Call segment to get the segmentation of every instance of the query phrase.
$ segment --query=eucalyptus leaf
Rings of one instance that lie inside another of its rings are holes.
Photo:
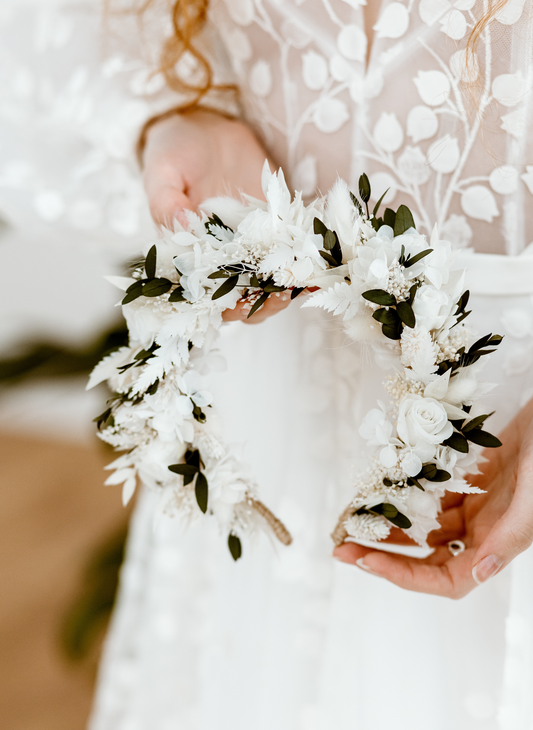
[[[320,235],[325,236],[328,230],[326,226],[319,218],[315,217],[313,223],[314,233]]]
[[[231,555],[235,561],[239,560],[242,555],[242,546],[239,537],[232,533],[228,537],[228,545]]]
[[[172,303],[181,302],[187,301],[186,300],[183,294],[183,288],[179,285],[170,295],[168,301]]]
[[[390,208],[386,208],[383,216],[384,224],[389,226],[394,230],[395,221],[396,217],[396,213],[391,209]]]
[[[465,433],[466,438],[470,441],[485,448],[499,448],[503,443],[495,436],[487,432],[480,429],[475,429]]]
[[[350,197],[352,202],[354,206],[358,211],[359,215],[363,216],[363,210],[361,205],[359,201],[354,194],[350,191]]]
[[[149,395],[155,395],[158,389],[160,381],[156,380],[147,390],[146,393]]]
[[[397,326],[399,322],[399,318],[398,315],[394,309],[388,309],[382,308],[375,311],[372,315],[374,319],[382,324],[390,326]]]
[[[230,276],[229,272],[228,272],[224,270],[217,270],[217,271],[210,274],[207,278],[211,280],[214,280],[223,278],[227,278]]]
[[[233,233],[233,229],[232,229],[221,220],[219,216],[213,213],[206,223],[206,227],[211,234],[210,227],[211,226],[215,225],[220,227]]]
[[[399,207],[396,213],[394,229],[394,236],[402,235],[406,231],[411,228],[415,228],[414,220],[411,212],[408,207],[402,204]]]
[[[195,494],[197,503],[200,509],[204,514],[207,512],[208,504],[208,481],[203,473],[199,472],[196,479],[195,490]]]
[[[411,306],[407,301],[403,301],[398,303],[396,307],[396,311],[398,315],[402,321],[406,326],[410,328],[414,328],[416,323],[415,315]]]
[[[432,248],[423,251],[410,258],[405,262],[404,267],[408,268],[412,266],[422,259],[424,258],[433,252]]]
[[[281,292],[286,291],[286,287],[282,286],[277,286],[273,284],[268,284],[264,286],[264,292],[270,293]]]
[[[363,298],[376,304],[383,306],[392,306],[396,305],[396,298],[391,294],[381,289],[377,289],[373,290],[369,290],[363,293],[362,296]]]
[[[156,245],[153,245],[148,252],[146,257],[145,264],[146,277],[149,279],[154,279],[156,275],[157,254],[157,250]]]
[[[108,408],[101,414],[93,419],[93,422],[97,423],[97,429],[100,430],[106,423],[110,418],[112,414],[112,409]]]
[[[142,281],[137,281],[129,286],[123,299],[122,300],[122,305],[128,304],[136,299],[142,295],[143,283]]]
[[[392,340],[401,340],[401,328],[399,327],[387,325],[382,325],[382,331],[383,335]]]
[[[229,293],[238,285],[239,275],[236,275],[229,278],[214,292],[212,296],[212,300],[218,299],[224,296]]]
[[[153,278],[143,285],[142,291],[142,295],[146,297],[156,297],[164,294],[169,291],[172,286],[172,282],[165,278]]]
[[[337,241],[337,238],[334,232],[330,230],[327,230],[324,236],[324,247],[327,251],[331,251],[334,247]]]
[[[337,267],[338,265],[337,261],[335,259],[329,252],[320,249],[319,253],[322,257],[325,260],[333,267]]]
[[[425,478],[430,480],[437,472],[437,466],[431,463],[429,464],[424,464],[420,472],[415,476],[418,478]]]
[[[422,486],[416,477],[408,477],[407,482],[408,485],[417,487],[420,491],[425,491],[424,487]]]
[[[186,463],[195,466],[199,471],[201,464],[201,460],[200,453],[198,449],[193,450],[189,449],[185,455],[185,459]]]
[[[388,187],[379,199],[373,209],[372,213],[374,217],[376,217],[382,202],[384,198],[388,192],[390,188],[389,189]]]
[[[370,199],[371,195],[371,187],[369,179],[367,175],[364,172],[359,179],[359,193],[361,198],[366,205]]]
[[[260,309],[267,300],[269,298],[270,294],[268,292],[264,292],[259,298],[253,305],[250,310],[248,314],[247,318],[250,318],[254,313]]]
[[[174,473],[184,476],[193,476],[199,471],[199,467],[192,464],[185,464],[181,463],[168,466],[168,469]]]
[[[480,415],[474,418],[466,423],[461,430],[466,434],[467,432],[477,428],[479,428],[483,425],[484,421],[490,417],[495,412],[488,414]]]
[[[483,348],[488,344],[492,337],[492,333],[487,334],[472,344],[468,351],[469,354],[479,350]]]
[[[469,447],[468,442],[465,437],[461,434],[454,432],[451,437],[444,441],[443,443],[453,449],[461,453],[469,453]]]
[[[380,514],[393,524],[402,529],[408,529],[412,524],[410,520],[397,509],[394,505],[387,503],[382,503],[369,509],[374,513]]]
[[[384,515],[392,524],[401,529],[409,529],[412,525],[412,523],[407,516],[400,512],[399,511],[395,517],[389,517]]]
[[[455,313],[455,315],[461,314],[465,311],[470,295],[470,291],[466,290],[462,295],[459,300],[457,305],[457,309]]]

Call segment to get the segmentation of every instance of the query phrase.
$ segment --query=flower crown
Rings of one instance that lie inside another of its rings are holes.
[[[209,372],[221,365],[216,347],[223,311],[244,301],[251,317],[272,296],[298,297],[305,290],[314,290],[301,306],[318,307],[342,318],[344,331],[354,341],[386,342],[394,372],[384,384],[393,401],[389,407],[380,402],[366,416],[359,429],[369,448],[370,468],[355,483],[354,498],[342,514],[331,536],[337,545],[349,537],[358,540],[384,540],[395,525],[420,545],[426,545],[428,532],[437,528],[440,503],[445,491],[473,493],[482,491],[468,484],[464,475],[476,473],[483,448],[500,446],[499,440],[483,428],[488,415],[475,404],[492,387],[478,380],[484,359],[503,339],[491,333],[471,344],[466,322],[469,292],[464,290],[464,272],[453,270],[455,255],[449,242],[440,240],[435,226],[429,243],[416,229],[411,212],[405,205],[379,213],[384,195],[370,212],[371,187],[366,174],[359,179],[359,200],[340,179],[327,195],[305,205],[299,192],[292,199],[281,170],[272,174],[265,162],[262,181],[266,202],[246,197],[242,203],[224,197],[205,202],[201,214],[188,213],[187,228],[177,223],[150,246],[145,258],[133,266],[131,278],[110,277],[125,293],[122,304],[129,331],[129,344],[104,358],[93,371],[88,388],[106,380],[114,393],[104,413],[97,419],[100,438],[125,453],[107,467],[114,471],[105,484],[123,484],[123,503],[129,502],[138,480],[161,495],[160,509],[173,510],[190,519],[210,515],[227,535],[231,555],[238,560],[242,551],[241,537],[260,528],[271,530],[284,545],[292,542],[289,532],[259,499],[257,486],[246,465],[225,444],[213,412],[212,397],[205,385]]]

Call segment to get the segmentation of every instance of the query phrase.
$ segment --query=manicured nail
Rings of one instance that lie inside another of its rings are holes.
[[[361,558],[356,561],[356,565],[360,568],[369,573],[373,575],[379,577],[383,577],[378,573],[376,572],[371,569],[364,563],[364,560],[365,559]]]
[[[498,558],[494,555],[488,555],[473,567],[472,574],[474,579],[478,584],[482,584],[495,575],[503,566],[503,561]]]

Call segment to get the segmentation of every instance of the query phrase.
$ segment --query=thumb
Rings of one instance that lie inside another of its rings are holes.
[[[480,547],[474,559],[472,574],[478,584],[483,583],[495,575],[521,553],[531,546],[533,542],[533,469],[530,464],[528,469],[524,468],[519,470],[516,489],[509,507],[503,516],[497,521]]]

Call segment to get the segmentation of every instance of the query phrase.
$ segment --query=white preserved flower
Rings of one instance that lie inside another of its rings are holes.
[[[419,325],[430,331],[440,328],[444,323],[451,312],[453,304],[446,293],[431,285],[422,285],[417,291],[412,307],[415,314],[416,320]]]
[[[399,437],[407,446],[414,447],[424,443],[435,445],[440,444],[451,436],[453,432],[453,426],[448,420],[446,410],[440,402],[432,398],[425,398],[419,395],[408,394],[400,404],[398,416],[397,429]]]
[[[431,376],[437,369],[436,360],[437,352],[437,348],[433,339],[427,329],[418,325],[413,328],[404,328],[401,337],[401,361],[404,366],[412,369],[422,382],[427,382]]]
[[[377,515],[367,514],[354,514],[344,523],[347,534],[355,539],[364,540],[375,540],[377,541],[386,539],[390,533],[390,523],[384,518]]]

